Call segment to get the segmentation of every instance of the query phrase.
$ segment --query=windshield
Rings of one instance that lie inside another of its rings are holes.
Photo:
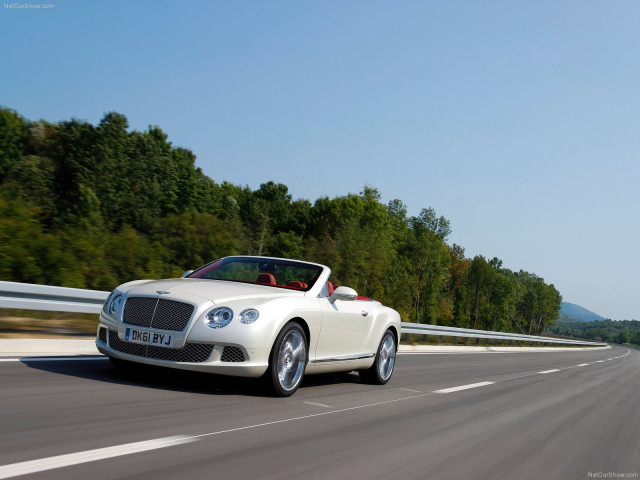
[[[316,265],[288,260],[257,257],[228,257],[213,262],[197,270],[188,276],[188,278],[196,278],[231,281],[264,285],[280,288],[308,291],[313,285],[322,272],[322,267]]]

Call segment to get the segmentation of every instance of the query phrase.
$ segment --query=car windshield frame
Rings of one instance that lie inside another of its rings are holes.
[[[211,280],[218,280],[271,287],[289,290],[306,292],[312,289],[325,268],[320,265],[301,261],[286,259],[266,257],[233,256],[216,260],[199,268],[184,278],[197,278]],[[262,278],[273,278],[277,283],[273,284],[260,281],[258,277],[266,275]]]

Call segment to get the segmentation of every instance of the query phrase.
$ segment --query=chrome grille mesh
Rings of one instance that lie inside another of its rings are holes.
[[[213,349],[213,345],[188,343],[181,349],[172,349],[154,346],[149,346],[147,354],[149,358],[179,362],[198,363],[205,362],[209,357]]]
[[[145,327],[150,327],[156,307],[158,302],[158,298],[140,297],[132,297],[127,299],[124,309],[123,318],[124,323]]]
[[[161,299],[150,297],[129,297],[125,304],[123,316],[123,321],[128,324],[150,328],[154,328],[166,330],[180,331],[185,329],[194,311],[194,306],[190,304],[173,300]]]
[[[160,299],[151,326],[156,329],[172,330],[179,331],[184,329],[189,321],[194,310],[194,306],[190,304],[171,300]]]
[[[240,348],[236,347],[229,346],[225,346],[221,358],[221,362],[244,362],[245,360],[244,353]]]
[[[121,341],[116,331],[109,330],[109,345],[115,350],[123,353],[148,358],[180,362],[197,363],[205,362],[211,355],[214,345],[204,344],[187,343],[182,349],[175,349],[153,346],[149,346]]]
[[[114,349],[120,352],[132,355],[146,357],[146,346],[140,344],[125,342],[119,339],[117,332],[109,329],[109,346]]]

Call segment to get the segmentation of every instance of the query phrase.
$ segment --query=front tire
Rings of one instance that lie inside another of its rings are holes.
[[[298,388],[302,381],[308,360],[307,347],[307,340],[305,332],[298,323],[293,322],[288,324],[281,330],[274,343],[270,356],[269,368],[267,372],[267,385],[272,394],[281,397],[287,397],[293,395]]]
[[[387,330],[383,336],[378,348],[375,359],[374,364],[367,370],[360,372],[360,376],[365,382],[373,384],[382,385],[386,384],[390,379],[394,369],[397,350],[397,344],[395,336],[391,330]]]

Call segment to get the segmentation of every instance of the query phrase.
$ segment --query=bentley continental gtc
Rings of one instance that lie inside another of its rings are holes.
[[[364,382],[383,385],[388,382],[394,370],[401,323],[398,312],[376,301],[358,296],[354,289],[344,286],[334,288],[330,280],[331,269],[324,265],[288,259],[248,256],[233,256],[217,260],[176,279],[132,281],[118,286],[108,297],[100,314],[96,345],[117,367],[126,369],[136,363],[234,376],[262,378],[271,392],[278,396],[290,396],[298,389],[305,374],[358,371]]]

